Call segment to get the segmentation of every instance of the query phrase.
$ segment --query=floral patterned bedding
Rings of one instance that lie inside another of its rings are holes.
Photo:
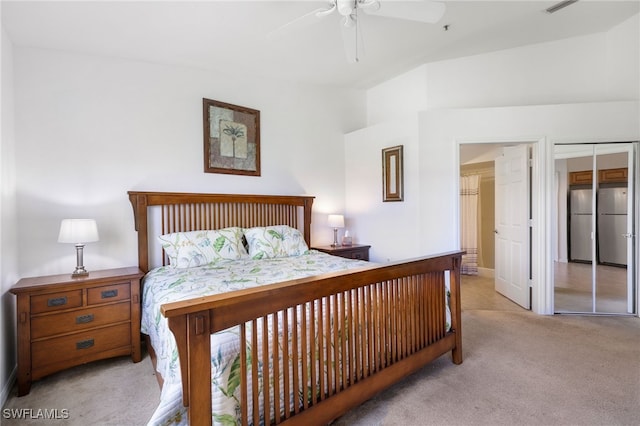
[[[244,258],[237,260],[225,260],[203,266],[182,269],[167,267],[156,268],[148,273],[144,279],[142,322],[141,331],[149,336],[157,356],[157,370],[162,376],[164,380],[160,404],[148,424],[152,425],[188,424],[186,410],[182,405],[182,389],[178,356],[175,340],[167,325],[167,321],[160,312],[160,306],[166,303],[248,288],[335,271],[344,270],[365,266],[367,262],[331,256],[314,250],[309,250],[304,255],[263,259]],[[228,384],[219,372],[229,370],[237,352],[237,328],[232,328],[213,335],[211,340],[212,350],[212,370],[214,423],[221,424],[234,423],[237,405],[232,395],[227,395]]]

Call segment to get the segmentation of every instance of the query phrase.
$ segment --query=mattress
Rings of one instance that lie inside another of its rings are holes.
[[[166,267],[155,268],[144,277],[141,331],[149,336],[157,357],[157,370],[164,379],[160,403],[148,425],[188,424],[186,410],[182,405],[182,386],[177,348],[174,337],[168,327],[167,319],[162,316],[160,309],[161,304],[232,291],[252,288],[273,283],[366,266],[367,262],[328,255],[311,249],[301,256],[283,257],[257,260],[248,258],[237,260],[227,260],[203,266],[182,269]],[[213,424],[227,424],[236,422],[238,406],[235,383],[229,380],[231,370],[236,366],[239,351],[238,326],[214,334],[211,339],[212,355],[212,405],[214,414]]]

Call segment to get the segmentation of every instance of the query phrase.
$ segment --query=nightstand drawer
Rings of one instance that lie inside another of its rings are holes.
[[[327,246],[313,247],[311,248],[328,254],[345,258],[350,259],[369,261],[369,253],[370,245],[359,245],[355,245],[347,246]]]
[[[342,252],[341,256],[347,258],[363,260],[368,260],[368,253],[361,250],[346,250]]]
[[[124,323],[117,325],[78,333],[66,336],[56,338],[39,340],[32,343],[32,367],[34,371],[34,376],[38,376],[37,370],[46,370],[47,366],[92,355],[115,348],[131,346],[131,333],[130,324]]]
[[[129,281],[125,283],[91,288],[88,289],[88,297],[87,304],[90,305],[100,304],[130,299],[130,286]]]
[[[31,313],[34,314],[55,311],[65,309],[76,308],[82,306],[82,290],[74,290],[63,292],[31,296]]]
[[[64,333],[75,332],[103,325],[126,321],[130,320],[131,312],[130,303],[125,302],[116,304],[49,315],[33,317],[31,321],[31,339],[37,339]]]

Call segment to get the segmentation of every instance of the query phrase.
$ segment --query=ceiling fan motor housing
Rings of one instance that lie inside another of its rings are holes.
[[[380,5],[379,1],[375,0],[336,0],[335,3],[339,14],[343,16],[347,17],[351,15],[355,12],[357,8],[365,9],[368,11],[376,11],[380,9]]]

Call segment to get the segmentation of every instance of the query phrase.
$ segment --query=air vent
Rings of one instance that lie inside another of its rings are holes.
[[[572,4],[577,2],[579,0],[566,0],[561,2],[560,2],[546,9],[546,12],[550,14],[558,11]]]

